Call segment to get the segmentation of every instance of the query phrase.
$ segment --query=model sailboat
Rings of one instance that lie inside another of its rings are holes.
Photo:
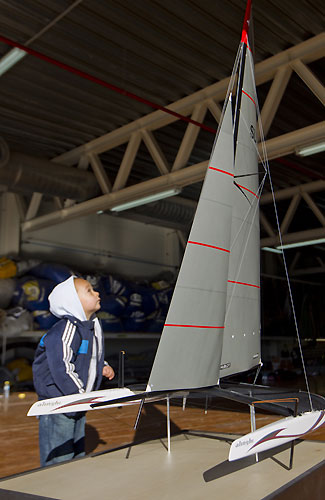
[[[178,278],[146,390],[141,392],[126,388],[106,390],[68,396],[36,402],[31,408],[28,415],[82,411],[156,400],[191,391],[202,391],[249,403],[274,398],[269,389],[262,386],[228,385],[221,382],[225,377],[261,367],[260,328],[259,200],[267,170],[260,176],[258,167],[259,161],[256,140],[257,134],[258,112],[253,59],[248,38],[251,0],[247,5],[241,41],[224,106],[223,116],[216,138]],[[315,429],[325,423],[325,398],[308,394],[309,407],[305,405],[306,393],[298,393],[301,401],[299,412],[307,412],[297,417],[290,417],[254,432],[234,442],[230,451],[230,460],[244,457],[287,442]],[[287,415],[293,414],[291,402],[283,406],[279,401],[274,404],[266,403],[266,407]],[[317,411],[305,411],[313,409],[313,405],[319,407]]]

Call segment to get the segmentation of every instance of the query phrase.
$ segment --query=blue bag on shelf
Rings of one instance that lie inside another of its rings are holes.
[[[146,320],[145,313],[139,309],[138,310],[134,310],[129,316],[123,316],[122,318],[122,322],[124,330],[125,331],[131,331],[129,332],[138,331],[144,331],[146,323]]]
[[[101,302],[101,310],[105,312],[107,312],[117,317],[119,317],[124,313],[127,301],[126,297],[111,295],[105,295],[107,294],[101,292],[100,294]]]
[[[163,329],[166,318],[166,313],[162,310],[160,309],[146,318],[146,332],[151,333],[161,333]]]
[[[36,279],[30,276],[28,276],[17,280],[16,288],[13,295],[12,301],[14,305],[19,305],[30,311],[42,310],[43,311],[48,311],[49,309],[48,295],[50,294],[56,283],[50,280]]]
[[[59,318],[55,317],[50,311],[38,310],[34,310],[32,313],[34,321],[41,330],[49,330],[58,320],[59,322]]]
[[[151,289],[146,289],[148,290],[144,290],[141,292],[142,298],[142,308],[145,313],[146,316],[150,315],[150,314],[159,309],[160,305],[158,297],[156,291]]]
[[[174,287],[172,287],[162,290],[156,292],[160,305],[165,306],[169,306],[174,290]]]
[[[125,315],[127,316],[132,314],[132,312],[142,309],[143,298],[141,294],[133,290],[131,294],[129,295],[128,300],[125,311]]]
[[[97,313],[97,317],[99,318],[103,331],[106,332],[119,333],[123,331],[121,320],[112,314],[109,313],[104,311],[98,311]]]
[[[41,263],[36,266],[29,271],[34,277],[50,280],[57,284],[62,282],[69,278],[70,276],[74,274],[68,267],[62,264],[50,263]]]
[[[111,275],[106,275],[108,276],[102,276],[99,281],[99,289],[103,289],[106,294],[109,295],[125,295],[126,287],[122,280],[115,278]]]

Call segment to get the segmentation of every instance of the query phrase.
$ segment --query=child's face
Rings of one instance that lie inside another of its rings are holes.
[[[96,311],[100,309],[100,300],[99,293],[93,290],[92,285],[86,280],[77,277],[74,281],[75,287],[78,295],[86,316],[88,320]]]

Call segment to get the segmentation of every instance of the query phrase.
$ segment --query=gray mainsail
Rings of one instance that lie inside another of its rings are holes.
[[[147,387],[148,391],[190,389],[216,385],[221,377],[247,370],[260,364],[260,308],[259,213],[258,209],[259,187],[258,164],[256,143],[257,103],[253,61],[247,38],[249,20],[245,17],[242,39],[233,75],[239,67],[236,102],[233,111],[232,100],[233,88],[229,89],[222,121],[208,167],[183,260]],[[232,86],[236,79],[232,77],[231,82]]]
[[[260,254],[259,213],[259,198],[260,194],[258,168],[258,158],[256,145],[257,103],[253,58],[248,46],[243,45],[241,49],[246,51],[244,57],[245,63],[241,91],[241,102],[236,145],[234,176],[236,188],[233,194],[233,202],[231,232],[231,241],[227,293],[226,317],[221,360],[221,377],[245,371],[259,364],[261,360],[260,337]]]
[[[219,378],[227,295],[228,267],[229,262],[232,212],[231,198],[234,187],[233,180],[233,123],[231,105],[231,100],[229,99],[209,164],[176,285],[148,383],[148,391],[185,388],[194,388],[215,385]]]

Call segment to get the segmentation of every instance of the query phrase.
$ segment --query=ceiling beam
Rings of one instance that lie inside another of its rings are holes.
[[[301,195],[300,193],[296,193],[291,200],[290,204],[281,224],[280,231],[281,229],[281,234],[284,235],[288,230],[290,224],[296,212],[301,199]]]
[[[177,154],[174,163],[172,167],[172,171],[185,167],[189,159],[198,136],[200,129],[196,126],[190,123],[188,125]],[[202,102],[204,103],[197,104],[194,109],[191,118],[193,120],[198,121],[203,123],[206,114],[207,108],[207,102]]]
[[[275,199],[277,202],[283,200],[292,198],[295,194],[304,193],[310,193],[322,191],[325,191],[325,180],[318,180],[312,182],[300,185],[287,188],[280,190],[275,193]],[[262,205],[268,204],[273,202],[273,197],[272,193],[267,193],[262,195],[260,202],[261,206]]]
[[[305,64],[300,60],[296,60],[291,63],[291,66],[293,69],[310,89],[323,105],[325,105],[325,87]]]
[[[261,111],[261,119],[263,132],[265,137],[267,136],[273,120],[277,111],[282,98],[292,73],[292,69],[288,66],[281,66],[278,70],[273,80],[272,84],[265,101],[263,107]]]
[[[146,129],[152,131],[166,126],[178,120],[177,117],[167,114],[159,110],[144,116],[128,124],[58,156],[55,158],[55,162],[69,165],[73,165],[78,162],[80,155],[91,152],[99,154],[119,146],[129,141],[132,134],[142,129]],[[298,59],[305,64],[312,62],[324,56],[325,48],[325,33],[322,33],[310,39],[265,60],[255,65],[255,76],[256,84],[259,85],[273,79],[282,67],[289,67],[291,62]],[[211,108],[211,99],[218,103],[224,100],[230,79],[228,77],[211,85],[173,103],[165,107],[174,112],[187,116],[192,113],[196,105],[201,104],[205,101]]]
[[[261,247],[270,247],[289,244],[294,243],[309,241],[324,238],[324,227],[292,233],[288,233],[282,236],[282,242],[280,242],[279,236],[262,238],[261,241]]]
[[[307,192],[302,192],[302,196],[306,202],[309,207],[312,211],[321,224],[325,227],[325,218],[321,211]]]
[[[207,160],[198,164],[134,185],[124,188],[118,191],[103,195],[69,207],[23,222],[21,226],[22,232],[30,231],[56,224],[79,217],[96,213],[100,210],[108,210],[115,205],[177,186],[182,187],[199,182],[204,178],[208,162]],[[319,180],[305,185],[284,189],[274,194],[277,201],[293,197],[296,193],[305,192],[310,193],[325,190],[325,180]],[[260,205],[273,202],[273,198],[271,192],[261,196]]]
[[[166,158],[164,154],[151,131],[142,128],[141,134],[142,132],[142,137],[145,144],[161,175],[168,174],[170,170],[170,167]]]
[[[92,168],[94,172],[95,176],[103,194],[106,194],[112,191],[112,187],[108,177],[106,173],[106,171],[102,164],[100,159],[97,155],[93,153],[89,153],[89,160]]]
[[[128,144],[125,152],[116,178],[112,189],[114,192],[123,189],[126,184],[128,178],[134,162],[137,153],[141,142],[141,135],[139,131],[135,131],[132,135]]]
[[[188,126],[174,164],[174,171],[169,172],[169,166],[153,136],[152,131],[165,126],[179,119],[162,111],[155,111],[133,122],[59,156],[53,160],[62,164],[73,165],[87,156],[94,160],[101,153],[126,143],[128,144],[111,192],[107,182],[103,195],[54,212],[22,223],[22,231],[29,231],[85,215],[95,213],[100,210],[107,210],[118,203],[122,203],[176,186],[181,188],[203,180],[209,160],[184,168],[188,160],[188,150],[193,147],[199,128],[192,125]],[[302,68],[297,60],[301,61],[303,65],[319,58],[324,53],[325,33],[311,39],[266,60],[256,65],[255,70],[257,83],[262,83],[274,78],[264,112],[264,117],[267,127],[271,124],[274,116],[273,110],[279,102],[292,70],[290,64],[294,60],[294,68]],[[220,108],[217,103],[224,99],[229,81],[229,77],[172,104],[168,108],[180,114],[187,115],[203,120],[208,105],[216,119],[220,118]],[[320,141],[325,139],[325,121],[295,131],[270,139],[264,144],[268,158],[272,159],[293,153],[301,146]],[[142,139],[145,142],[162,176],[125,187]],[[279,196],[290,198],[301,191],[299,186],[288,189],[288,196],[283,189]],[[324,190],[325,181],[318,181],[312,184],[311,190]],[[261,157],[263,148],[261,142],[257,148]],[[270,201],[266,201],[265,194],[261,200],[262,204]],[[302,189],[307,193],[309,188],[306,184]],[[309,80],[313,80],[307,70]]]

